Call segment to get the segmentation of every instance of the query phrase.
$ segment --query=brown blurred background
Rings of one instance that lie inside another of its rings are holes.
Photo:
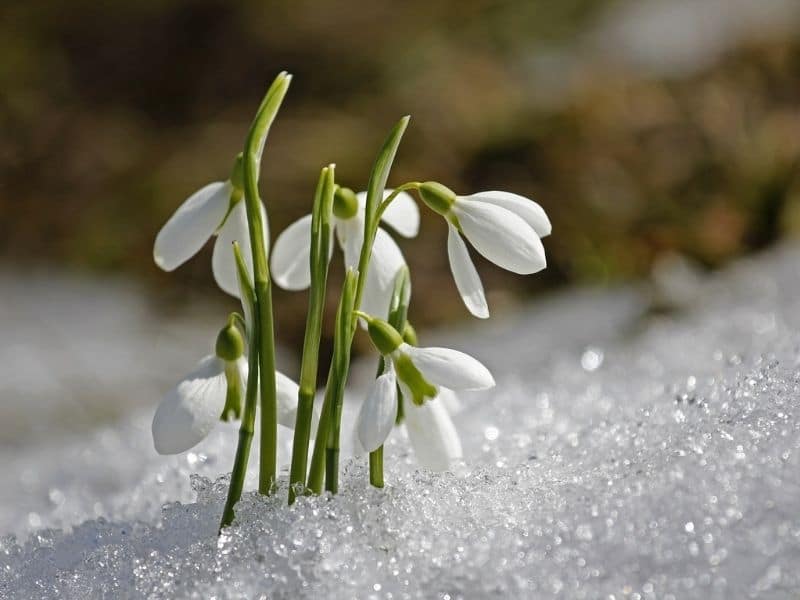
[[[529,196],[543,205],[553,221],[553,235],[546,240],[550,268],[535,277],[514,277],[476,257],[494,313],[530,294],[567,283],[620,281],[645,276],[660,255],[675,251],[711,268],[800,230],[800,3],[794,1],[738,0],[560,1],[427,0],[423,2],[370,2],[173,0],[3,2],[0,22],[0,260],[6,264],[45,264],[100,274],[122,272],[146,283],[154,306],[164,310],[187,310],[198,290],[233,306],[212,284],[209,249],[171,275],[158,271],[152,261],[152,242],[162,223],[190,193],[211,180],[226,178],[258,101],[274,75],[284,68],[296,76],[268,143],[262,180],[273,236],[308,210],[320,167],[335,161],[339,183],[363,190],[375,152],[389,127],[404,113],[413,116],[389,183],[435,178],[460,192],[502,188]],[[444,226],[426,213],[418,241],[401,241],[416,286],[412,317],[419,324],[467,319],[447,269]],[[278,291],[279,335],[286,344],[300,347],[306,296]]]

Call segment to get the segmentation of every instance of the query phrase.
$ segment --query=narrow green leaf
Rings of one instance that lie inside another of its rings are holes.
[[[374,219],[377,208],[383,198],[383,194],[394,159],[401,140],[411,116],[404,116],[392,129],[384,143],[376,159],[371,173],[367,192],[366,213],[366,223],[371,224]]]

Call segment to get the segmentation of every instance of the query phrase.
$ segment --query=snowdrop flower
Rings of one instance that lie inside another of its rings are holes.
[[[410,401],[404,405],[404,422],[407,434],[418,463],[425,468],[435,471],[444,471],[450,468],[453,462],[463,457],[462,447],[460,437],[450,416],[450,412],[447,405],[448,396],[454,397],[453,392],[444,388],[440,388],[440,394],[435,398],[427,401],[420,406]]]
[[[166,395],[157,409],[152,422],[152,433],[155,449],[160,454],[177,454],[190,449],[203,440],[220,420],[240,417],[240,400],[248,378],[248,365],[243,353],[244,343],[238,329],[229,323],[220,333],[217,339],[216,353],[205,357]],[[295,425],[298,385],[282,373],[276,372],[279,424],[293,429]]]
[[[452,349],[431,347],[416,347],[404,342],[399,333],[387,322],[359,312],[359,316],[365,319],[372,342],[384,357],[387,366],[383,374],[377,378],[361,408],[356,424],[358,439],[365,450],[370,452],[382,445],[390,433],[397,414],[397,385],[401,390],[407,407],[405,411],[409,436],[422,465],[438,468],[461,455],[460,441],[442,400],[438,399],[439,391],[436,385],[458,390],[471,390],[488,389],[495,385],[493,377],[483,364],[466,354]]]
[[[271,274],[276,284],[287,290],[300,290],[308,288],[311,280],[309,258],[311,243],[311,215],[306,215],[292,224],[277,237],[271,255]],[[386,314],[390,299],[396,273],[405,263],[402,253],[392,237],[382,228],[377,229],[361,305],[364,310],[371,314]],[[354,193],[351,189],[339,187],[334,197],[332,226],[343,252],[346,268],[357,268],[363,240],[366,199],[366,192]],[[419,211],[413,197],[401,191],[383,213],[381,220],[407,239],[416,236],[419,229]],[[392,190],[385,190],[384,199],[390,194]]]
[[[488,318],[489,312],[482,284],[461,235],[465,237],[481,255],[502,268],[520,274],[531,274],[546,268],[545,252],[540,239],[550,234],[551,224],[543,209],[536,203],[524,197],[512,193],[499,191],[487,191],[465,196],[458,196],[451,190],[437,182],[425,182],[419,188],[420,196],[430,208],[444,217],[448,223],[448,253],[451,270],[458,290],[468,310],[476,317]]]
[[[253,272],[251,246],[241,178],[241,154],[237,159],[230,180],[210,183],[190,196],[167,221],[156,237],[153,252],[155,264],[165,271],[172,271],[196,254],[213,235],[217,236],[212,255],[212,270],[218,286],[225,292],[234,296],[239,295],[235,264],[231,248],[232,241],[239,241],[243,257],[251,277]],[[267,220],[266,212],[262,203],[261,208],[265,226],[265,247],[268,243]]]

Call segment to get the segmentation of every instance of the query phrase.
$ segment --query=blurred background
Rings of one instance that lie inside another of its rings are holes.
[[[0,442],[11,443],[35,429],[41,415],[30,410],[33,397],[58,397],[47,410],[67,424],[117,414],[128,401],[154,405],[167,385],[209,349],[219,323],[236,303],[215,288],[210,271],[211,247],[172,274],[160,272],[152,262],[152,244],[158,229],[188,195],[209,181],[226,178],[260,98],[275,74],[284,68],[296,76],[268,142],[262,180],[273,236],[308,211],[319,168],[335,161],[339,183],[363,190],[375,154],[390,126],[403,114],[413,115],[389,182],[439,179],[460,193],[499,188],[535,198],[551,216],[554,234],[545,241],[550,267],[532,278],[509,275],[476,256],[494,315],[499,315],[533,295],[566,285],[615,284],[648,277],[664,257],[682,256],[693,269],[711,269],[800,231],[800,4],[795,0],[447,0],[362,2],[177,0],[4,2],[0,10],[0,244],[0,419],[11,425],[0,431]],[[469,320],[448,271],[443,224],[424,211],[421,235],[411,243],[400,240],[416,285],[411,317],[420,328]],[[304,330],[305,295],[277,290],[278,333],[289,373]],[[335,304],[341,261],[336,260],[329,309]]]

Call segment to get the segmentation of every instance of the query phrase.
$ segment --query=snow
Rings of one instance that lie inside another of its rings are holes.
[[[537,598],[790,598],[800,589],[800,377],[800,249],[786,245],[695,284],[674,296],[690,302],[667,312],[641,288],[564,292],[507,318],[455,332],[423,333],[423,343],[444,343],[476,355],[493,369],[499,388],[488,393],[465,395],[455,421],[463,439],[465,458],[450,474],[417,471],[401,428],[394,433],[387,448],[385,490],[370,489],[363,457],[346,461],[337,497],[302,498],[291,509],[285,506],[285,487],[273,498],[246,493],[238,509],[237,522],[218,539],[216,533],[236,436],[234,428],[222,425],[194,452],[168,458],[156,456],[149,443],[151,409],[136,409],[123,424],[102,426],[93,432],[0,451],[7,487],[0,495],[0,531],[14,533],[0,539],[0,597],[5,598]],[[670,284],[661,272],[658,287]]]

